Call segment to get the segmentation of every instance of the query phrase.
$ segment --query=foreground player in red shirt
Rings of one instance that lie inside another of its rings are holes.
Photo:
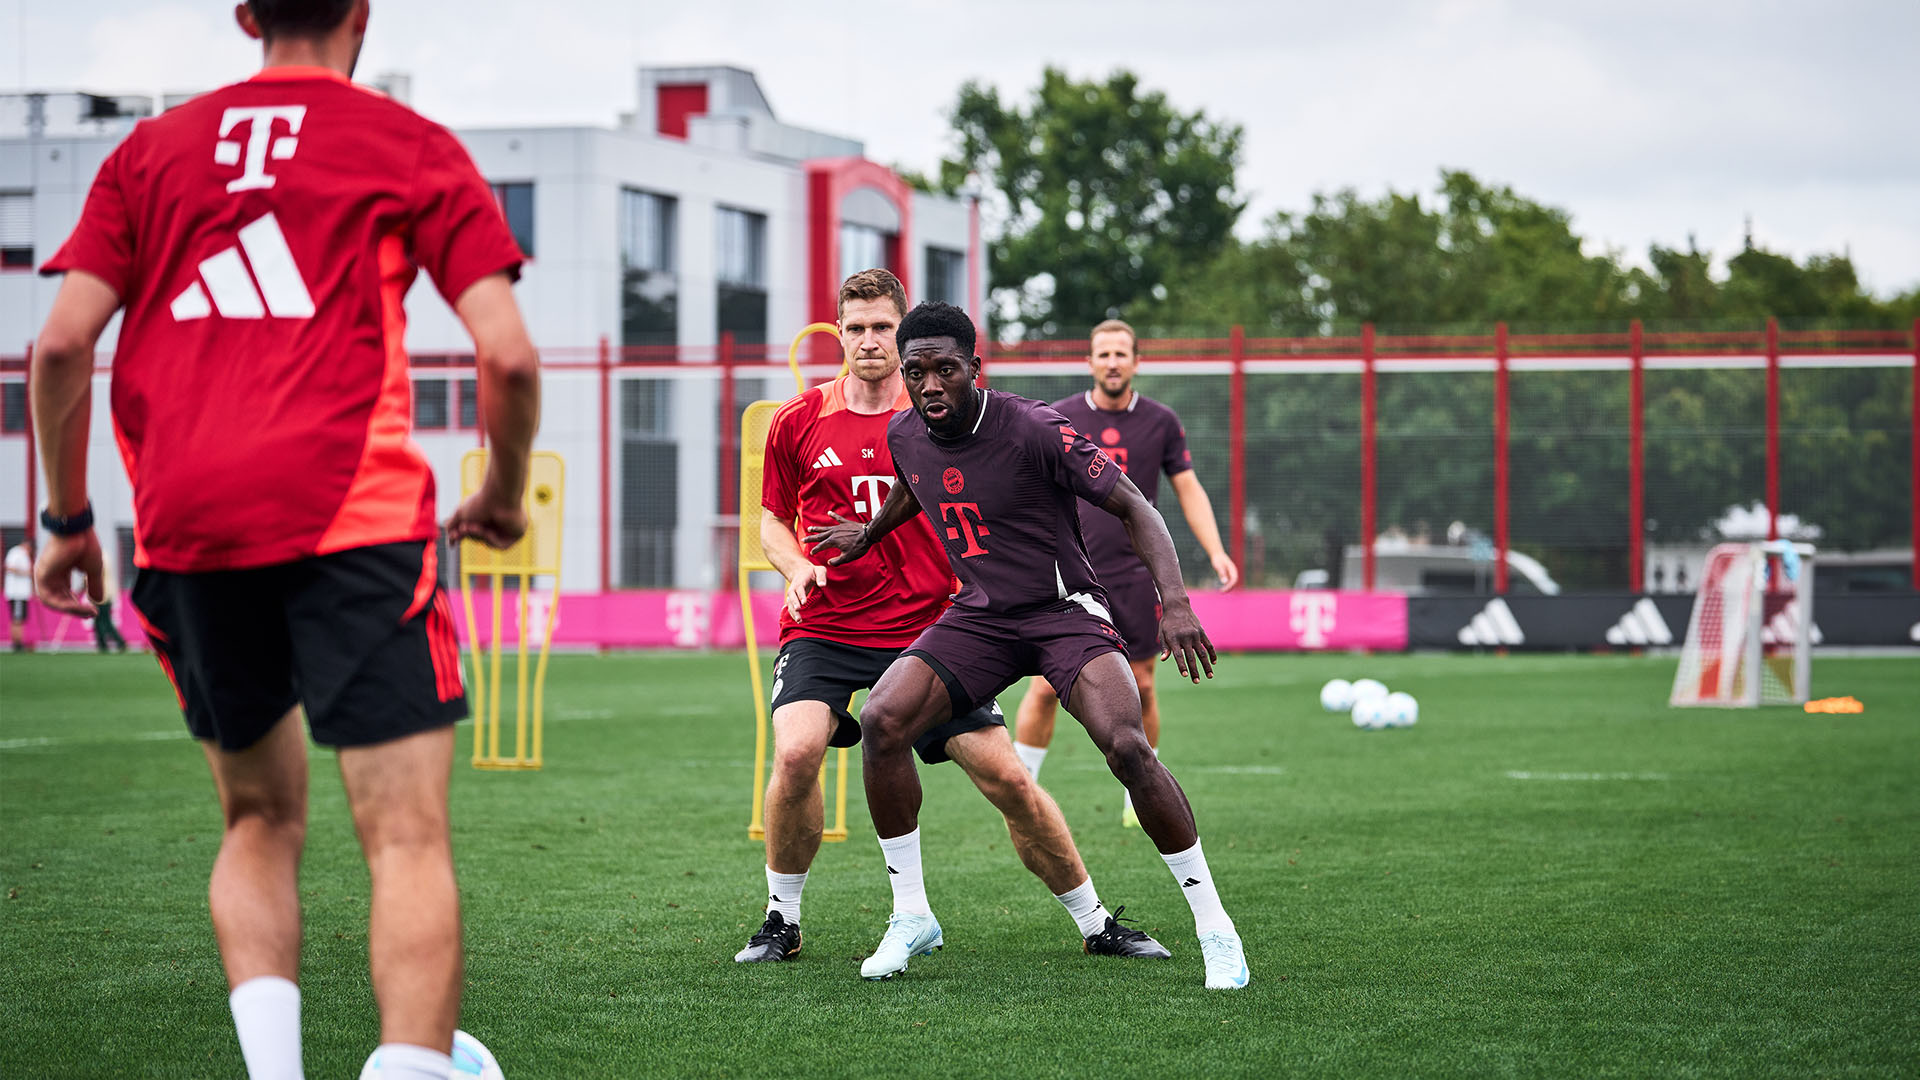
[[[243,1056],[251,1077],[301,1077],[298,973],[301,939],[298,875],[305,831],[308,771],[303,708],[315,742],[333,747],[372,878],[369,953],[382,1037],[364,1077],[447,1077],[463,978],[458,895],[450,850],[447,797],[455,720],[467,714],[455,639],[437,568],[434,477],[413,441],[402,297],[423,268],[472,334],[491,456],[481,490],[455,510],[447,535],[507,546],[526,530],[522,498],[538,409],[538,364],[510,289],[522,259],[487,186],[450,132],[348,81],[368,24],[367,0],[250,0],[235,11],[243,30],[264,42],[263,72],[141,123],[101,166],[74,234],[42,271],[66,274],[33,356],[32,389],[49,495],[37,588],[50,607],[84,615],[102,598],[101,559],[85,484],[94,347],[113,313],[125,308],[111,380],[113,426],[135,492],[137,581],[133,600],[211,769],[226,824],[208,895]],[[72,569],[85,571],[86,596],[71,588]]]
[[[1238,582],[1238,569],[1223,548],[1208,495],[1195,475],[1182,424],[1172,409],[1139,393],[1132,384],[1138,367],[1137,340],[1131,325],[1114,318],[1096,325],[1090,335],[1089,365],[1095,382],[1091,390],[1053,402],[1053,407],[1111,457],[1151,504],[1156,502],[1160,474],[1168,476],[1192,532],[1206,553],[1224,591]],[[1078,507],[1088,558],[1107,595],[1116,628],[1126,640],[1126,655],[1141,694],[1144,733],[1157,756],[1160,739],[1160,717],[1154,685],[1160,600],[1147,565],[1136,554],[1120,519],[1083,500]],[[1016,751],[1036,779],[1054,732],[1058,697],[1044,677],[1034,676],[1018,708]],[[1122,825],[1139,825],[1130,795],[1122,807]]]
[[[863,759],[869,810],[882,842],[916,832],[921,789],[908,749],[921,733],[988,700],[1025,675],[1045,675],[1134,798],[1142,827],[1161,853],[1193,909],[1209,988],[1244,988],[1249,976],[1240,939],[1218,896],[1186,798],[1170,772],[1154,757],[1142,731],[1139,696],[1081,538],[1077,500],[1083,498],[1120,517],[1163,598],[1158,639],[1185,676],[1211,675],[1214,651],[1191,609],[1165,522],[1113,462],[1047,404],[975,386],[979,367],[972,321],[953,305],[929,301],[910,311],[897,332],[904,378],[915,409],[891,420],[887,439],[898,478],[880,512],[867,524],[844,520],[808,531],[809,542],[841,550],[828,568],[857,560],[893,532],[926,521],[935,527],[962,588],[952,604],[888,669],[863,707]],[[915,954],[940,935],[931,919],[896,913],[876,955]]]
[[[772,693],[775,760],[764,805],[768,902],[764,924],[735,958],[739,962],[782,961],[800,953],[801,892],[822,838],[824,801],[819,779],[826,750],[860,742],[860,725],[847,710],[854,691],[870,687],[947,605],[953,580],[931,528],[916,521],[875,546],[872,559],[830,571],[803,552],[792,522],[811,528],[877,512],[896,478],[886,438],[889,421],[909,407],[893,337],[905,307],[905,290],[892,272],[873,268],[848,277],[839,294],[840,333],[850,374],[802,393],[777,411],[769,430],[764,469],[761,541],[767,556],[788,580]],[[916,735],[910,744],[929,765],[953,759],[1005,817],[1016,852],[1074,917],[1088,953],[1163,958],[1169,953],[1145,933],[1123,926],[1103,908],[1057,805],[1017,760],[997,705],[989,697]],[[916,830],[881,840],[897,910],[922,917],[934,927],[922,953],[944,944],[928,904]],[[887,959],[878,953],[862,966],[867,978],[888,978],[906,968],[907,955]]]

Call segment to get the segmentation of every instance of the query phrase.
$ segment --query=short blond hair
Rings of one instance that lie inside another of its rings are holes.
[[[907,302],[904,287],[896,275],[884,268],[873,268],[857,272],[845,279],[840,289],[837,304],[837,314],[843,314],[845,304],[851,300],[876,300],[884,298],[892,301],[898,314],[904,317],[907,310]]]
[[[1108,319],[1096,325],[1089,333],[1089,345],[1091,349],[1092,339],[1099,334],[1109,332],[1122,332],[1128,336],[1131,350],[1138,355],[1138,342],[1137,335],[1133,327],[1125,321],[1118,319]]]

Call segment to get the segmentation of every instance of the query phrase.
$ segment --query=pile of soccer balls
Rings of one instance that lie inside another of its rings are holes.
[[[1417,722],[1419,711],[1418,701],[1406,692],[1391,692],[1379,681],[1368,678],[1351,681],[1336,678],[1326,683],[1319,694],[1322,707],[1329,712],[1350,713],[1354,725],[1363,730],[1378,730],[1411,726]]]

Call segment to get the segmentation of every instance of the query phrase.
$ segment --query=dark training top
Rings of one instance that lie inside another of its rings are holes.
[[[1193,468],[1182,424],[1172,409],[1135,391],[1126,410],[1108,411],[1095,406],[1091,391],[1071,396],[1053,404],[1072,424],[1111,456],[1151,503],[1156,503],[1160,474],[1172,477]],[[1100,579],[1110,583],[1129,575],[1150,580],[1150,571],[1135,551],[1122,520],[1098,506],[1084,501],[1078,506],[1088,557]]]
[[[1099,606],[1105,619],[1106,598],[1088,561],[1081,533],[1077,499],[1104,503],[1122,475],[1112,459],[1049,405],[997,390],[974,391],[984,397],[972,432],[952,441],[934,436],[916,410],[901,411],[889,424],[888,441],[896,472],[907,482],[946,550],[951,567],[964,586],[954,600],[955,607],[997,614],[1020,613],[1066,599]]]

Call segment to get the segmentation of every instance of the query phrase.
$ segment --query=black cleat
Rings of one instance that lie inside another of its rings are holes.
[[[735,962],[775,962],[793,959],[800,953],[802,945],[801,934],[798,924],[788,924],[781,912],[769,911],[761,928],[751,936],[747,947],[735,955]]]
[[[1168,959],[1171,955],[1168,950],[1145,932],[1122,925],[1123,904],[1110,914],[1103,930],[1084,939],[1084,951],[1090,955],[1106,955],[1139,958]]]

